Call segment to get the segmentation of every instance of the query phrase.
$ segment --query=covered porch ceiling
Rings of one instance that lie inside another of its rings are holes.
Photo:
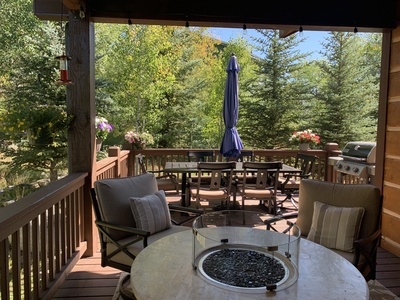
[[[397,27],[399,17],[398,8],[400,0],[383,0],[379,1],[349,0],[323,1],[309,0],[263,1],[244,1],[240,3],[226,0],[220,1],[205,0],[201,1],[166,0],[140,1],[136,0],[58,0],[34,0],[35,13],[39,18],[53,20],[60,20],[61,1],[71,11],[75,12],[78,18],[83,12],[94,22],[127,24],[129,19],[135,24],[168,25],[184,26],[187,21],[190,26],[209,27],[219,27],[242,28],[245,23],[247,28],[272,29],[277,29],[290,33],[298,30],[300,26],[305,30],[342,31],[353,31],[356,26],[358,31],[373,32],[384,32]],[[63,12],[67,15],[67,9]]]

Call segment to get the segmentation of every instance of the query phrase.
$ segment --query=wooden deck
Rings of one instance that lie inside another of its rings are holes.
[[[56,294],[52,299],[56,299],[60,300],[65,299],[108,300],[112,299],[114,293],[121,273],[121,271],[109,267],[103,268],[100,265],[100,253],[98,252],[95,256],[81,259],[68,276],[63,284],[58,290]],[[379,247],[377,261],[377,272],[376,279],[384,286],[395,294],[400,297],[400,258]],[[177,202],[179,197],[168,197],[169,202]],[[257,209],[257,204],[248,206],[251,209]]]

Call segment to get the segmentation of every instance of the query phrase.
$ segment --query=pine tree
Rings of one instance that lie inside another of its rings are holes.
[[[300,67],[300,61],[307,55],[298,53],[300,52],[294,48],[303,40],[294,35],[281,39],[279,36],[279,32],[275,30],[258,30],[264,37],[254,40],[259,45],[258,50],[266,56],[255,60],[258,65],[255,78],[252,81],[247,83],[247,89],[250,94],[242,103],[241,109],[242,109],[241,119],[247,120],[247,123],[242,122],[240,128],[241,136],[248,146],[258,148],[279,148],[287,146],[289,137],[293,128],[293,121],[299,108],[302,91],[302,86],[293,84],[293,72],[297,71]]]
[[[371,136],[376,132],[376,121],[373,117],[372,111],[375,107],[370,104],[378,99],[376,97],[374,101],[373,83],[371,83],[369,74],[370,70],[362,62],[363,53],[361,40],[358,36],[352,33],[332,32],[323,45],[324,49],[322,53],[326,59],[318,62],[325,79],[318,97],[321,104],[321,112],[318,122],[320,126],[318,130],[322,143],[331,142],[335,142],[342,146],[348,141],[361,140],[368,140],[375,139]]]

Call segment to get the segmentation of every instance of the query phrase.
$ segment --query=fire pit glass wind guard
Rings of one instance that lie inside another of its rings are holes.
[[[216,286],[238,292],[249,293],[264,293],[269,290],[277,291],[287,288],[296,282],[298,278],[298,269],[300,238],[300,229],[293,223],[278,217],[266,214],[248,211],[229,210],[203,214],[193,221],[193,267],[203,279]],[[275,217],[272,227],[267,226],[267,220]]]

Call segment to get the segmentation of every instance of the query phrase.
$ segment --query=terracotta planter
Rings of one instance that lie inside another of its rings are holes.
[[[309,150],[309,144],[307,143],[301,143],[303,144],[299,144],[299,148],[301,151],[305,151]]]
[[[134,149],[140,150],[144,149],[144,145],[142,144],[138,144],[134,143],[133,146]]]

